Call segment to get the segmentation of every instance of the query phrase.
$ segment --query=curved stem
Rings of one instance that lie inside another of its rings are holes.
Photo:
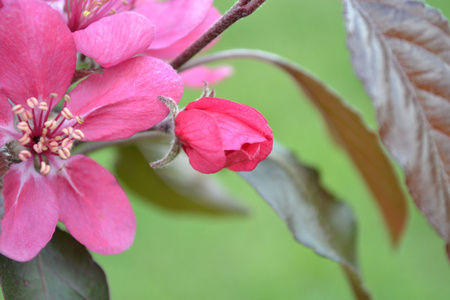
[[[182,66],[195,55],[224,31],[229,27],[240,19],[245,17],[251,14],[267,0],[240,0],[228,11],[207,31],[184,51],[178,56],[174,59],[170,63],[174,69],[178,69]]]

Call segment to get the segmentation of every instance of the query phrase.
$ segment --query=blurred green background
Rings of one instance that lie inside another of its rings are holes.
[[[238,175],[226,170],[216,175],[234,196],[252,211],[248,217],[213,217],[171,213],[144,202],[128,191],[138,222],[136,238],[131,250],[116,256],[93,255],[107,273],[113,299],[330,299],[352,299],[352,293],[338,265],[318,256],[311,250],[295,242],[284,223],[272,210]],[[361,271],[367,287],[376,299],[450,299],[450,269],[445,254],[443,242],[409,201],[411,215],[404,238],[397,250],[392,247],[378,211],[370,194],[345,153],[331,141],[317,112],[287,76],[277,69],[259,62],[238,60],[230,62],[235,68],[235,76],[216,86],[217,96],[253,106],[265,115],[273,129],[276,139],[294,151],[302,161],[317,168],[322,176],[322,183],[332,192],[353,207],[358,223],[358,249]],[[326,82],[361,112],[368,123],[374,126],[374,115],[371,103],[352,70],[346,44],[341,2],[334,0],[297,1],[269,0],[255,14],[234,24],[223,36],[214,51],[237,48],[260,49],[276,53],[301,65]],[[110,151],[94,153],[94,157],[110,168],[114,160]],[[446,0],[429,0],[429,4],[443,10],[450,17],[450,2]],[[200,91],[186,91],[181,104],[185,105],[198,97]],[[216,0],[216,5],[223,14],[234,2],[234,0]]]

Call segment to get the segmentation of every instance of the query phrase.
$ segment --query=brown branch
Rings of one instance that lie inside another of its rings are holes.
[[[267,0],[240,0],[227,12],[207,31],[184,51],[178,56],[174,59],[170,63],[174,69],[178,69],[207,45],[216,38],[229,27],[240,19],[245,17],[251,14]]]

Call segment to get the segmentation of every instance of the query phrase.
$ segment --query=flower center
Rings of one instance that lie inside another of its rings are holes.
[[[66,9],[68,17],[68,25],[72,32],[78,30],[84,29],[90,24],[102,18],[116,13],[122,11],[126,11],[130,9],[132,4],[135,0],[66,0]]]
[[[70,151],[75,140],[82,140],[84,137],[83,131],[74,128],[79,124],[82,124],[84,120],[79,116],[74,116],[66,106],[70,99],[69,95],[64,95],[64,107],[56,117],[51,118],[48,104],[45,102],[39,102],[36,98],[32,97],[27,100],[27,108],[19,104],[14,106],[12,110],[18,119],[17,127],[23,135],[18,141],[27,150],[23,150],[18,154],[19,160],[26,161],[32,157],[38,157],[40,165],[40,174],[47,175],[50,171],[50,166],[45,158],[52,156],[58,156],[62,159],[68,159],[71,155]],[[70,126],[66,123],[74,118],[77,122]],[[58,98],[55,93],[50,94],[51,99]]]

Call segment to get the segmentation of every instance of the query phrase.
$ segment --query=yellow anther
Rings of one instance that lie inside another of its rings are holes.
[[[37,143],[33,145],[33,149],[34,149],[36,153],[42,153],[42,143],[40,142],[38,143]]]
[[[42,132],[42,136],[45,137],[46,137],[46,136],[48,133],[48,128],[43,128]]]
[[[68,159],[70,156],[70,152],[68,149],[66,150],[69,151],[69,156],[66,155],[66,151],[63,150],[67,148],[62,148],[63,149],[59,149],[58,152],[59,156],[63,159]]]
[[[73,117],[73,115],[67,107],[66,107],[61,111],[61,115],[68,120],[71,120]]]
[[[57,123],[53,118],[52,120],[46,121],[44,124],[44,126],[51,130],[55,129],[57,125]]]
[[[124,5],[128,5],[128,2],[124,0],[123,0],[120,2]]]
[[[53,142],[48,143],[48,148],[49,146],[50,151],[56,153],[58,150],[58,143],[55,141],[51,141]]]
[[[75,116],[76,121],[80,124],[83,124],[84,122],[84,118],[80,116]]]
[[[43,160],[41,163],[40,173],[45,176],[46,175],[50,172],[50,165],[47,165]]]
[[[63,138],[60,136],[56,136],[54,139],[57,141],[61,141]]]
[[[30,138],[28,133],[26,133],[18,140],[21,145],[25,145],[29,143],[31,140],[31,138]]]
[[[67,128],[63,128],[62,131],[65,135],[69,135],[68,136],[72,134],[74,130],[73,131],[73,127],[65,127]]]
[[[50,96],[52,98],[57,98],[58,96],[58,94],[54,93],[50,93],[49,97]]]
[[[46,102],[41,102],[40,104],[39,102],[38,108],[44,111],[48,111],[48,106]]]
[[[115,14],[117,11],[114,9],[112,9],[108,12],[111,14]]]
[[[19,152],[18,156],[20,160],[24,162],[32,156],[31,152],[30,152],[27,150],[23,150]]]
[[[21,131],[26,133],[31,134],[31,130],[27,122],[22,121],[17,124],[17,129],[21,130]]]
[[[38,100],[34,97],[30,97],[32,98],[27,99],[27,105],[32,109],[34,109],[37,105],[38,107]]]
[[[33,113],[32,115],[31,111],[25,110],[22,114],[22,120],[26,122],[29,120],[33,119]]]
[[[65,102],[70,102],[71,100],[70,96],[66,94],[66,96],[65,94],[63,98]]]
[[[84,138],[84,135],[82,131],[77,129],[78,130],[75,130],[72,134],[72,136],[74,139],[81,140]]]
[[[82,14],[84,17],[88,17],[91,13],[90,11],[86,10],[85,11],[84,10]]]
[[[13,113],[16,115],[22,114],[25,110],[22,106],[23,105],[17,104],[19,105],[15,105],[12,109]]]

